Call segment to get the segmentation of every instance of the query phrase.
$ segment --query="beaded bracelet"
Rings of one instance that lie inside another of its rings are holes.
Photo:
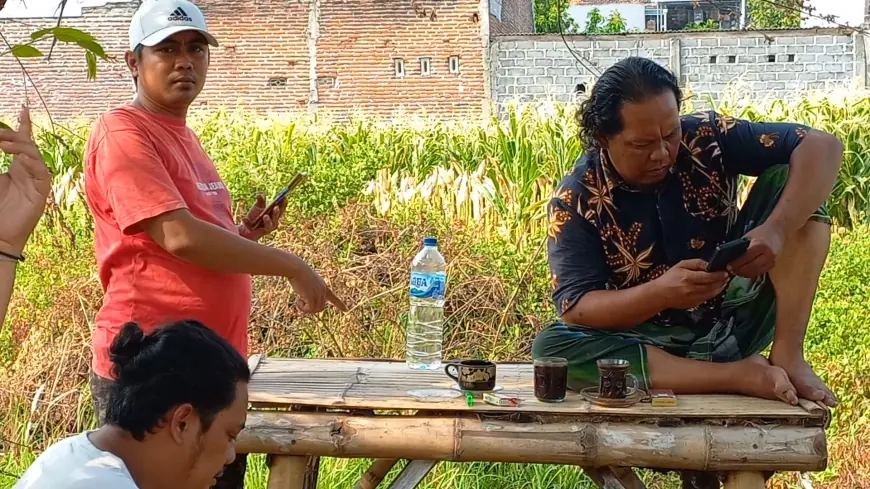
[[[5,261],[24,262],[26,258],[22,255],[18,255],[18,256],[10,254],[0,251],[0,261]]]

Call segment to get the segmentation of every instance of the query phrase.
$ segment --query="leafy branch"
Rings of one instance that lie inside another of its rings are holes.
[[[88,80],[95,80],[97,72],[97,58],[104,60],[114,60],[113,56],[109,56],[93,36],[76,28],[55,26],[51,28],[41,29],[31,34],[31,40],[26,43],[10,45],[7,41],[8,50],[0,52],[0,56],[11,55],[17,58],[36,58],[46,56],[33,44],[47,38],[53,39],[53,43],[58,42],[77,45],[84,49],[88,71]]]
[[[67,0],[62,0],[57,24],[53,27],[39,30],[31,34],[28,42],[16,44],[11,43],[0,29],[0,50],[4,45],[7,50],[0,52],[0,56],[11,55],[17,62],[25,79],[24,88],[25,101],[29,104],[27,93],[28,82],[34,89],[48,118],[51,129],[44,134],[56,143],[51,145],[56,151],[62,146],[69,149],[66,140],[57,134],[58,127],[72,133],[69,129],[55,122],[45,100],[22,60],[29,58],[40,58],[45,56],[41,50],[35,46],[36,42],[51,39],[52,43],[48,56],[49,60],[57,42],[76,45],[85,51],[88,80],[95,80],[97,73],[97,58],[108,61],[114,60],[90,34],[75,28],[60,26]],[[76,242],[76,237],[52,194],[49,194],[49,205],[46,211],[46,218],[60,226],[72,243]],[[57,171],[58,159],[50,152],[42,149],[43,156],[53,171]],[[8,125],[0,121],[0,128],[12,129]],[[5,5],[5,0],[0,0],[0,11]]]

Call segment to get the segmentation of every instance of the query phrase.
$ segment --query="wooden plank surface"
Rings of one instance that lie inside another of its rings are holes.
[[[505,413],[518,411],[550,414],[655,417],[704,418],[762,418],[827,419],[828,411],[810,402],[804,402],[798,407],[781,402],[734,395],[679,395],[677,407],[654,407],[647,403],[638,403],[628,408],[605,408],[593,405],[571,391],[564,402],[555,404],[538,402],[534,397],[533,370],[531,365],[521,363],[499,364],[497,368],[497,384],[502,385],[501,393],[521,399],[520,408],[491,406],[478,398],[472,407],[467,406],[464,396],[438,401],[422,400],[412,396],[407,392],[418,389],[449,389],[455,382],[441,370],[417,371],[408,369],[404,362],[371,360],[294,359],[261,357],[249,385],[249,401],[253,403],[319,406],[323,407],[365,409],[463,411]]]

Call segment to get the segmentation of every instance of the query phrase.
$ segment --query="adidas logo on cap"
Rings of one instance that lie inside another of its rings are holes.
[[[186,12],[180,7],[176,8],[168,18],[168,22],[176,22],[180,21],[185,22],[192,22],[192,18],[188,16]]]

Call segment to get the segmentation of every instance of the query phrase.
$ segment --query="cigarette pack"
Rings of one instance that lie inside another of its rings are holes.
[[[519,405],[519,399],[500,395],[492,393],[483,393],[483,400],[488,404],[499,406],[514,407]]]
[[[677,400],[672,390],[668,389],[652,389],[650,392],[650,401],[652,406],[677,406]]]

